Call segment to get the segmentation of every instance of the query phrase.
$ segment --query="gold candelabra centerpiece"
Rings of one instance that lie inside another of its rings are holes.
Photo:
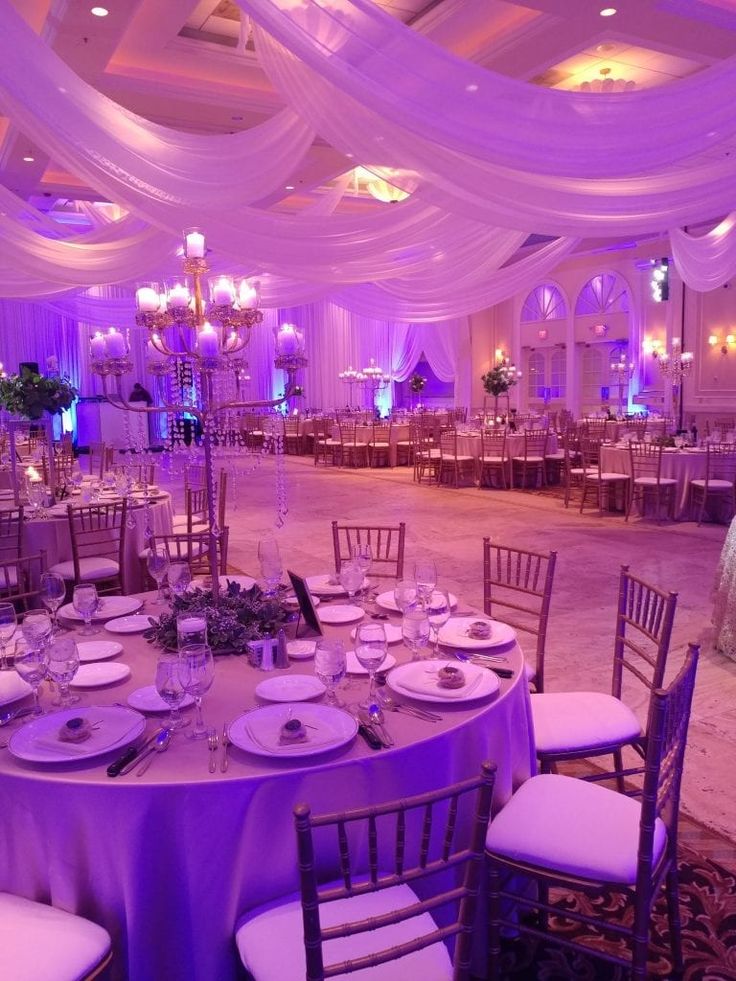
[[[625,354],[621,354],[619,360],[610,362],[610,369],[618,389],[618,412],[619,416],[624,416],[624,393],[633,374],[634,368],[634,362],[627,359]]]
[[[348,388],[348,404],[349,408],[353,409],[353,393],[355,385],[364,383],[366,379],[362,371],[354,369],[350,364],[345,370],[339,372],[338,377],[343,383],[347,384]]]
[[[375,398],[378,392],[386,388],[393,380],[391,375],[383,371],[381,367],[377,365],[375,359],[371,358],[368,366],[363,368],[361,373],[363,377],[362,382],[370,392],[371,405],[375,407]]]

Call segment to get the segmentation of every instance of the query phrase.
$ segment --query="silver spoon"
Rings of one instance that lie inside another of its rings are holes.
[[[382,707],[390,711],[400,713],[407,714],[420,719],[433,722],[441,721],[443,717],[438,714],[416,708],[415,707],[397,703],[392,697],[382,689],[379,688],[377,692],[378,699]]]
[[[144,774],[153,760],[155,753],[160,753],[164,751],[168,748],[171,738],[171,730],[165,728],[157,736],[149,750],[147,750],[142,764],[136,772],[136,776],[140,776]]]
[[[374,726],[385,745],[389,747],[394,745],[394,741],[387,729],[385,725],[385,718],[381,709],[377,704],[373,703],[369,709],[369,716]]]

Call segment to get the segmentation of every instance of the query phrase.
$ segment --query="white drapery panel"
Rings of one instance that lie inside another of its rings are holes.
[[[409,379],[423,353],[435,376],[442,381],[454,383],[455,404],[470,405],[471,380],[470,324],[465,317],[442,323],[412,324],[396,325],[393,334],[391,371],[397,382]]]
[[[691,288],[697,291],[707,291],[720,287],[736,275],[736,212],[732,212],[714,228],[705,235],[694,236],[680,229],[674,229],[670,233],[674,262],[683,281]]]

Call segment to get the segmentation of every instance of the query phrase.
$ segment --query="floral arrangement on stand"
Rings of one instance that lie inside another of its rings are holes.
[[[44,412],[51,414],[58,414],[65,410],[69,409],[78,396],[78,392],[67,378],[57,376],[44,376],[25,368],[22,373],[0,378],[0,406],[9,412],[36,421],[42,418]]]
[[[423,391],[427,383],[427,378],[416,373],[413,373],[409,380],[409,386],[412,393],[419,394]]]
[[[177,649],[177,617],[182,614],[198,615],[206,619],[209,643],[214,654],[244,654],[249,641],[275,636],[293,614],[283,603],[279,596],[268,596],[256,585],[246,590],[237,582],[228,581],[226,589],[220,592],[218,606],[213,605],[212,589],[194,588],[173,599],[171,611],[163,614],[157,619],[150,617],[151,628],[144,635],[151,642],[164,648]]]
[[[517,376],[516,369],[506,361],[499,362],[485,374],[481,378],[485,391],[496,398],[507,393],[517,382]]]

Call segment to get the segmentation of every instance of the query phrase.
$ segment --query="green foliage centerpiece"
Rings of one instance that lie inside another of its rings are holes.
[[[162,614],[158,619],[150,618],[151,628],[144,634],[149,641],[162,647],[175,650],[177,646],[177,617],[184,613],[206,618],[209,644],[214,654],[243,654],[250,641],[275,636],[278,631],[292,616],[292,612],[284,605],[279,596],[267,596],[256,584],[250,589],[244,589],[238,582],[228,581],[226,589],[220,590],[217,605],[215,605],[211,588],[192,588],[183,595],[175,597],[172,603],[171,612]]]
[[[495,424],[498,420],[498,400],[500,396],[508,396],[509,390],[518,382],[518,373],[515,366],[509,363],[508,359],[504,358],[498,362],[485,374],[481,378],[485,392],[494,397],[494,409],[493,414]]]
[[[79,394],[67,378],[56,376],[44,376],[25,368],[20,374],[16,374],[0,379],[0,406],[11,413],[22,416],[34,421],[40,420],[45,412],[52,414],[59,414],[70,407]]]

